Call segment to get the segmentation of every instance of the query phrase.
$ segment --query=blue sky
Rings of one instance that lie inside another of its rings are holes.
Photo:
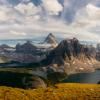
[[[46,35],[50,32],[51,32],[61,37],[72,38],[72,37],[76,37],[82,40],[90,40],[100,42],[100,0],[0,0],[0,39],[17,38],[17,39],[22,38],[29,38],[36,37],[39,35],[44,36],[42,35]]]

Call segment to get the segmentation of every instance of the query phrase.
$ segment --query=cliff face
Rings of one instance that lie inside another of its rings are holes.
[[[56,48],[52,50],[46,58],[47,59],[44,59],[41,63],[44,65],[49,66],[47,65],[52,66],[53,69],[58,69],[56,70],[60,69],[60,66],[63,70],[68,71],[64,69],[68,69],[68,68],[72,71],[87,71],[87,72],[91,70],[92,72],[94,68],[94,66],[97,67],[99,62],[98,61],[97,62],[95,58],[96,56],[96,49],[93,47],[92,46],[88,46],[80,44],[80,42],[75,38],[71,39],[63,40]],[[61,67],[62,66],[64,67]]]
[[[98,44],[97,45],[97,50],[96,59],[100,61],[100,43]]]

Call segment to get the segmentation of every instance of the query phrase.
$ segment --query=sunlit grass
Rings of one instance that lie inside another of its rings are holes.
[[[31,90],[33,89],[31,89],[27,90],[15,88],[1,86],[0,89],[0,100],[100,100],[100,85],[94,84],[85,84],[69,83],[66,83],[62,84],[58,84],[54,86],[56,87],[40,88]]]

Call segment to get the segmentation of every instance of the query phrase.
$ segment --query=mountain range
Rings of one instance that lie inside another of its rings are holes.
[[[60,42],[58,46],[51,51],[46,57],[45,59],[40,62],[41,66],[49,66],[54,70],[59,70],[61,67],[62,71],[66,71],[65,72],[67,71],[67,73],[70,73],[70,71],[73,72],[79,72],[84,71],[82,72],[86,71],[85,72],[93,71],[95,67],[100,68],[100,62],[96,60],[96,49],[91,45],[89,46],[81,44],[80,43],[77,38],[72,38],[74,39],[66,39]]]
[[[73,69],[78,71],[83,70],[87,71],[91,69],[93,70],[95,65],[95,67],[98,67],[100,57],[99,52],[100,54],[99,45],[97,45],[97,48],[93,47],[92,45],[88,45],[82,44],[80,42],[77,38],[67,39],[62,40],[60,43],[58,43],[55,36],[51,33],[46,37],[46,38],[43,43],[45,44],[46,43],[51,45],[52,49],[48,48],[39,48],[33,44],[29,41],[21,45],[19,44],[16,45],[15,50],[16,51],[9,52],[9,50],[5,52],[5,51],[3,56],[16,61],[22,63],[30,63],[29,65],[34,66],[53,66],[53,70],[56,67],[65,66],[67,70],[68,69]],[[1,45],[0,48],[2,48],[2,50],[10,47],[6,45]],[[38,60],[33,60],[36,58]],[[33,62],[36,61],[35,63]],[[28,64],[26,65],[28,66]],[[23,62],[20,62],[21,61]]]

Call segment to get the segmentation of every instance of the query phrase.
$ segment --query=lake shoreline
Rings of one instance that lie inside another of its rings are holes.
[[[100,77],[100,69],[96,69],[94,72],[84,73],[86,72],[82,73],[75,73],[68,76],[69,77],[62,82],[69,82],[74,83],[72,82],[77,83],[86,83],[93,84],[91,83],[96,84],[100,81],[99,75]]]

